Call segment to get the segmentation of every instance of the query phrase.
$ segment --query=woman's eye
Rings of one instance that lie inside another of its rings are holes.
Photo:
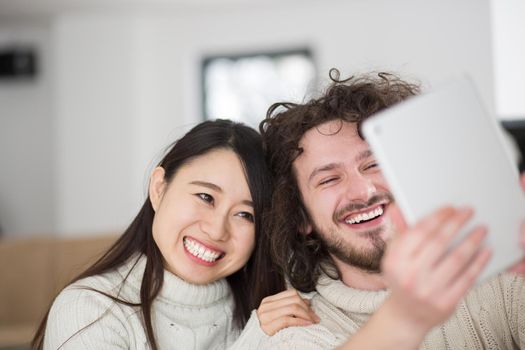
[[[214,198],[210,195],[206,193],[197,193],[196,196],[197,196],[204,201],[208,203],[213,204],[214,202]]]
[[[254,215],[248,212],[241,212],[236,215],[243,218],[251,222],[254,222]]]

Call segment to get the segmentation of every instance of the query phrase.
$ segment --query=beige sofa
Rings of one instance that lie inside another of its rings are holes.
[[[13,240],[0,239],[0,349],[26,349],[39,323],[56,294],[74,277],[83,270],[106,250],[116,239],[116,235],[105,235],[71,239],[51,237]]]

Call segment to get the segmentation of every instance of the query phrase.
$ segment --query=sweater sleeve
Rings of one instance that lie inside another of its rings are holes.
[[[126,315],[119,314],[118,305],[112,300],[101,294],[94,291],[77,287],[69,287],[61,292],[52,305],[47,322],[44,340],[44,349],[128,349],[130,345],[128,341],[128,333],[124,324]]]
[[[520,349],[525,349],[525,277],[513,274],[504,274],[501,278],[500,283],[502,284],[502,288],[506,311],[510,329],[514,342],[518,345]]]
[[[319,325],[315,325],[304,327],[289,327],[281,330],[272,336],[266,335],[260,326],[256,311],[254,310],[242,333],[235,343],[227,349],[230,350],[253,349],[276,350],[309,350],[330,349],[334,348],[344,341],[333,334],[326,327]]]
[[[334,349],[343,343],[346,339],[334,333],[324,326],[319,324],[302,327],[291,327],[283,329],[262,343],[259,349],[272,350],[307,350]]]
[[[264,332],[260,326],[260,323],[257,315],[256,310],[253,310],[249,319],[246,325],[238,339],[227,349],[230,350],[253,349],[259,349],[269,338]]]

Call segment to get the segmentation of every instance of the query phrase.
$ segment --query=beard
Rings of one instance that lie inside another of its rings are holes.
[[[370,273],[381,273],[381,261],[386,248],[386,242],[379,236],[383,228],[379,228],[365,232],[359,233],[360,238],[365,238],[371,243],[372,247],[367,249],[363,248],[358,248],[347,242],[342,238],[342,234],[335,231],[323,232],[323,230],[316,227],[316,232],[329,253],[345,263],[366,271]]]
[[[324,229],[314,223],[314,227],[318,237],[322,242],[330,254],[345,263],[366,271],[370,273],[381,273],[381,261],[386,249],[386,242],[381,236],[382,232],[391,228],[384,226],[354,234],[361,239],[365,239],[370,243],[371,247],[365,248],[359,248],[344,240],[344,237],[347,233],[340,232],[336,230]],[[371,197],[366,203],[360,202],[351,202],[333,214],[333,221],[337,222],[343,219],[346,213],[366,208],[382,202],[393,203],[394,199],[390,192],[382,192]]]

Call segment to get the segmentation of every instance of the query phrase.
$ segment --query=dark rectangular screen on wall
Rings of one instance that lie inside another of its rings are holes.
[[[29,48],[17,48],[8,47],[6,48],[0,48],[0,80],[12,80],[32,78],[36,76],[37,70],[37,59],[36,50]]]

